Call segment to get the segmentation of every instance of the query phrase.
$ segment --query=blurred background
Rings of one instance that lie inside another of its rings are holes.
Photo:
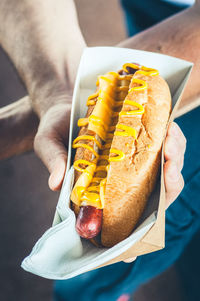
[[[47,184],[48,176],[48,172],[32,151],[31,152],[0,162],[0,186],[1,190],[0,199],[0,239],[1,243],[0,254],[0,300],[5,301],[11,301],[15,300],[26,301],[47,301],[52,300],[52,281],[37,277],[24,271],[20,268],[20,264],[23,258],[29,254],[35,242],[51,225],[58,197],[58,193],[54,193],[50,191]],[[122,11],[117,0],[98,0],[94,1],[90,0],[76,0],[77,9],[82,30],[86,40],[89,46],[104,45],[114,45],[126,38],[126,33]],[[180,282],[176,267],[172,267],[162,275],[139,289],[134,296],[134,301],[159,300],[184,300],[183,286]],[[12,65],[1,49],[0,52],[0,108],[26,95],[26,91],[18,78]]]

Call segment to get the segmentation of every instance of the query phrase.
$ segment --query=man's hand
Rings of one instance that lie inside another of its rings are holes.
[[[182,190],[184,186],[184,181],[182,176],[181,171],[183,167],[184,159],[184,155],[186,147],[186,139],[179,126],[174,122],[169,125],[169,126],[165,143],[164,152],[166,163],[165,161],[164,168],[164,174],[166,193],[166,210],[178,196]]]
[[[22,153],[33,149],[33,143],[36,152],[50,172],[49,187],[53,190],[58,190],[61,186],[65,171],[67,158],[67,148],[71,106],[71,95],[60,96],[58,99],[58,103],[54,105],[41,117],[40,124],[37,116],[31,106],[30,98],[27,96],[17,101],[10,105],[0,108],[0,160],[8,158]]]
[[[53,0],[44,1],[38,0],[25,0],[21,1],[9,0],[1,0],[0,5],[0,43],[10,57],[26,87],[31,105],[37,115],[40,122],[38,131],[36,135],[34,144],[36,152],[42,160],[50,172],[49,186],[53,190],[59,189],[62,182],[65,170],[67,154],[66,149],[70,111],[71,96],[75,78],[81,55],[86,45],[79,26],[75,5],[73,0],[61,0],[57,2]],[[34,112],[33,117],[37,118]],[[24,117],[19,119],[24,121]]]
[[[166,194],[166,209],[172,204],[181,192],[184,186],[184,181],[182,176],[181,171],[183,167],[184,159],[184,155],[186,147],[186,139],[183,133],[177,123],[173,122],[169,125],[168,129],[164,147],[164,154],[165,158],[164,169],[164,175]],[[129,258],[123,261],[129,263],[135,260],[136,257],[132,258]]]
[[[37,134],[36,134],[34,142],[34,148],[37,154],[41,159],[50,172],[49,183],[50,189],[54,190],[59,190],[61,187],[65,172],[67,159],[67,149],[68,137],[70,118],[71,105],[67,103],[61,103],[51,107],[45,114],[41,119]]]

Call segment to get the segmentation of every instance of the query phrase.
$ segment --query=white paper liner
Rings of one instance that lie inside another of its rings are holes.
[[[123,253],[140,240],[151,228],[155,222],[160,198],[160,183],[158,183],[156,188],[149,200],[140,225],[128,238],[111,248],[97,248],[89,242],[85,240],[81,240],[75,230],[75,216],[69,207],[70,196],[73,183],[74,171],[71,167],[72,161],[72,151],[71,147],[73,139],[78,135],[77,120],[85,115],[87,109],[86,104],[87,97],[95,91],[95,85],[98,75],[106,73],[108,71],[116,71],[120,70],[123,64],[129,62],[136,62],[148,67],[158,69],[160,74],[166,79],[169,85],[172,96],[172,106],[173,109],[180,96],[185,86],[192,67],[192,63],[172,57],[154,53],[130,49],[110,47],[94,47],[85,49],[82,57],[77,75],[74,91],[71,116],[70,127],[68,157],[67,169],[59,199],[53,225],[38,241],[35,245],[30,255],[23,260],[22,264],[22,268],[37,275],[51,279],[68,279],[95,268],[113,259]]]

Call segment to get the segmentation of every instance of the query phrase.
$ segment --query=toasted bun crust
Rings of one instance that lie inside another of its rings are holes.
[[[148,85],[148,89],[137,91],[132,90],[126,98],[142,105],[145,109],[143,114],[126,116],[126,115],[119,116],[118,123],[137,129],[137,140],[130,136],[114,136],[112,142],[111,148],[120,150],[125,154],[125,158],[121,161],[111,161],[107,176],[105,191],[105,203],[103,211],[103,221],[101,233],[101,242],[103,246],[110,247],[128,237],[138,222],[144,210],[147,201],[153,189],[155,184],[160,163],[160,156],[161,148],[171,107],[171,97],[168,85],[162,77],[158,76],[147,76],[137,73],[132,76],[137,79],[145,81]],[[84,159],[91,162],[93,159],[93,155],[87,148],[79,147],[76,151],[75,160]],[[79,136],[84,135],[89,135],[97,137],[95,133],[88,130],[88,126],[82,126],[79,132]],[[126,111],[137,110],[132,105],[123,104],[121,111]],[[71,206],[77,216],[80,208],[72,202]],[[91,115],[95,105],[88,107],[86,117]],[[98,146],[92,141],[88,141],[87,144],[94,148]],[[75,184],[81,173],[75,170]],[[121,92],[124,100],[126,92]],[[131,83],[130,88],[134,87],[135,84]],[[95,238],[90,241],[94,244]],[[127,85],[124,81],[120,84]]]
[[[138,135],[137,141],[133,141],[133,137],[114,136],[111,147],[117,149],[122,150],[125,154],[125,159],[117,162],[110,162],[110,167],[108,173],[105,194],[105,206],[103,210],[103,224],[101,234],[101,241],[104,246],[110,247],[128,237],[139,220],[144,209],[148,198],[154,188],[160,163],[160,156],[161,148],[171,107],[171,97],[168,85],[162,77],[158,76],[146,76],[139,74],[135,74],[133,78],[141,79],[147,82],[148,89],[138,92],[131,92],[128,98],[144,106],[145,110],[144,115],[137,115],[128,117],[124,116],[119,117],[118,123],[136,128]],[[123,111],[133,110],[133,107],[124,104],[122,108]],[[130,87],[134,86],[131,83]]]

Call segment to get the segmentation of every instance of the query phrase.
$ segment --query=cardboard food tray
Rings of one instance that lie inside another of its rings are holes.
[[[148,67],[158,69],[161,76],[163,76],[169,85],[172,97],[172,111],[169,122],[173,120],[175,115],[192,68],[192,63],[172,57],[154,53],[130,49],[111,47],[93,47],[85,50],[82,56],[75,84],[71,115],[69,140],[68,159],[66,174],[61,191],[52,227],[44,233],[34,247],[30,255],[23,260],[22,266],[25,270],[46,278],[55,279],[65,279],[73,277],[90,270],[110,264],[121,261],[128,258],[155,251],[163,248],[165,239],[165,192],[163,174],[163,152],[159,180],[156,187],[149,200],[147,206],[138,226],[135,230],[128,238],[111,248],[98,248],[94,246],[89,242],[85,240],[81,240],[75,230],[75,216],[69,207],[70,197],[73,181],[73,177],[74,171],[72,165],[72,141],[77,136],[78,132],[77,122],[80,117],[84,117],[87,109],[86,104],[87,97],[95,91],[95,86],[98,75],[103,74],[109,71],[118,71],[124,63],[131,62],[136,62]]]

